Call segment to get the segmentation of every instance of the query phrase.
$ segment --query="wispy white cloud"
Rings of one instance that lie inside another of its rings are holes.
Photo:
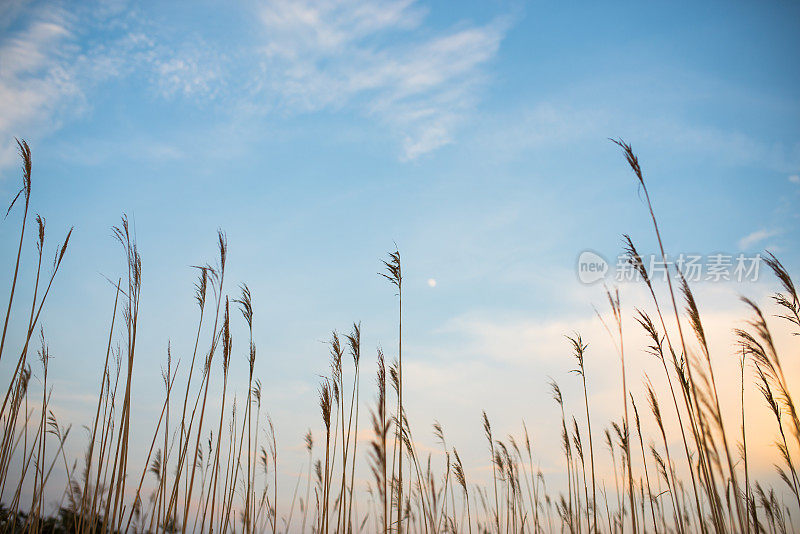
[[[168,100],[181,98],[198,105],[204,105],[226,95],[230,90],[228,78],[232,69],[231,60],[221,48],[196,35],[175,40],[161,31],[151,28],[145,23],[142,36],[150,41],[146,49],[137,54],[131,54],[130,61],[136,70],[147,77],[151,83],[151,88],[158,97]]]
[[[182,57],[177,57],[159,62],[156,67],[159,75],[159,83],[163,96],[170,97],[178,93],[188,96],[199,94],[208,94],[214,92],[214,83],[220,78],[219,71],[202,68],[200,63],[192,58]]]
[[[788,179],[791,183],[798,184],[800,184],[800,175],[795,174],[789,176]]]
[[[104,4],[93,9],[86,5],[69,14],[54,5],[46,4],[27,11],[22,4],[5,12],[19,19],[15,25],[18,29],[0,38],[0,169],[13,165],[16,160],[12,138],[18,136],[34,140],[58,130],[65,120],[79,116],[90,109],[88,94],[101,83],[110,79],[134,76],[141,76],[159,98],[189,98],[202,102],[215,98],[224,86],[224,62],[220,53],[196,38],[174,47],[160,38],[145,17],[123,2]]]
[[[59,12],[51,12],[36,19],[23,30],[0,41],[0,137],[4,143],[0,147],[0,168],[14,161],[15,156],[13,146],[9,141],[15,135],[27,135],[27,131],[54,128],[58,118],[58,113],[66,101],[74,101],[81,94],[72,71],[64,63],[63,53],[59,52],[72,37],[67,22]]]
[[[738,246],[740,250],[746,250],[763,241],[778,234],[778,230],[770,230],[762,229],[753,232],[741,238],[738,242]]]
[[[365,2],[321,0],[298,2],[283,0],[264,4],[259,11],[266,42],[262,49],[265,76],[261,89],[276,99],[278,105],[296,111],[311,111],[349,106],[362,109],[369,115],[392,128],[403,140],[403,157],[412,159],[452,142],[454,130],[467,112],[477,101],[480,87],[486,76],[485,65],[496,55],[507,25],[499,20],[478,26],[462,26],[454,29],[437,31],[424,27],[425,11],[410,0]]]
[[[15,161],[11,140],[14,135],[36,138],[58,129],[62,121],[90,110],[90,91],[106,80],[134,76],[144,81],[157,99],[183,99],[200,106],[212,103],[261,115],[275,112],[308,113],[324,110],[347,110],[376,120],[403,144],[402,157],[410,160],[452,142],[455,130],[479,100],[481,86],[487,80],[486,66],[496,54],[508,24],[499,19],[482,25],[463,24],[440,31],[426,24],[426,11],[413,0],[380,0],[361,2],[350,0],[276,0],[259,4],[253,21],[258,34],[237,35],[226,41],[208,41],[190,27],[170,32],[126,2],[81,7],[68,13],[49,3],[32,8],[20,2],[5,10],[19,28],[0,40],[0,169]]]

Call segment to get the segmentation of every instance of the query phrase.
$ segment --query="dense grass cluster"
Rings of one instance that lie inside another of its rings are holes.
[[[604,323],[618,352],[622,389],[619,396],[619,418],[602,432],[602,446],[592,432],[592,410],[584,362],[587,346],[578,333],[568,338],[583,396],[579,413],[568,414],[559,384],[551,380],[552,395],[561,413],[557,431],[561,436],[566,492],[551,493],[542,471],[536,469],[527,427],[522,438],[497,439],[488,416],[483,413],[483,432],[492,476],[489,486],[470,481],[457,449],[449,444],[439,423],[433,426],[446,468],[437,472],[420,453],[404,408],[402,340],[403,273],[399,251],[390,252],[381,271],[397,297],[398,345],[390,363],[377,351],[377,371],[366,424],[372,436],[366,445],[357,438],[366,414],[358,412],[362,396],[360,324],[330,338],[330,369],[319,385],[318,393],[324,436],[305,435],[307,462],[290,491],[278,495],[279,460],[274,427],[262,406],[262,385],[254,374],[257,352],[253,337],[252,294],[245,283],[231,291],[226,283],[227,240],[220,231],[216,263],[196,266],[197,329],[191,358],[182,373],[168,350],[162,373],[164,397],[154,433],[146,439],[138,428],[136,443],[149,443],[144,465],[130,465],[132,390],[136,358],[142,261],[126,217],[112,232],[123,248],[127,272],[115,282],[101,381],[82,459],[68,459],[64,445],[75,434],[55,418],[48,379],[49,350],[39,318],[68,247],[71,230],[56,248],[51,268],[45,267],[45,219],[36,215],[35,236],[38,254],[31,302],[22,302],[17,283],[24,243],[30,232],[31,152],[26,142],[18,141],[23,167],[23,185],[8,209],[22,206],[21,229],[0,346],[0,364],[7,381],[2,403],[0,457],[0,532],[331,532],[520,533],[557,532],[788,532],[797,526],[800,496],[794,451],[800,446],[800,422],[765,313],[753,301],[745,300],[753,315],[746,328],[735,330],[740,348],[742,406],[724,406],[741,418],[741,428],[726,428],[704,327],[692,291],[679,271],[668,279],[663,303],[631,238],[625,237],[627,257],[647,287],[653,311],[636,310],[634,318],[650,340],[646,351],[659,362],[667,387],[659,392],[648,380],[645,399],[638,399],[628,390],[622,309],[617,291],[608,291],[611,320]],[[784,487],[768,488],[750,476],[744,391],[756,386],[776,421],[776,468]],[[773,301],[794,335],[800,335],[800,301],[788,272],[776,257],[769,255],[766,262],[781,286]],[[239,314],[249,329],[247,390],[236,398],[229,387],[229,368],[233,351],[231,324]],[[630,145],[617,140],[645,198],[662,258],[667,257],[640,164]],[[28,317],[21,350],[13,353],[5,343],[12,310]],[[222,381],[219,413],[208,408],[211,381]],[[667,413],[677,419],[681,445],[676,449],[664,422]],[[612,464],[614,490],[595,475],[600,462]],[[48,483],[54,470],[65,470],[67,486],[53,489]],[[651,416],[658,431],[655,436],[643,436],[642,421]],[[57,508],[48,506],[45,495],[61,495]],[[367,483],[357,473],[357,467],[370,475]],[[746,377],[745,369],[753,370],[754,384]]]

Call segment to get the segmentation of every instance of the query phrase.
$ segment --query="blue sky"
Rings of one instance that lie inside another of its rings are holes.
[[[615,3],[348,1],[309,0],[300,2],[4,2],[0,8],[0,196],[11,199],[20,181],[13,136],[28,138],[35,158],[32,209],[46,216],[51,245],[73,224],[76,232],[43,322],[54,353],[64,417],[79,420],[99,380],[99,364],[114,294],[104,278],[122,273],[122,254],[109,235],[123,211],[133,219],[145,262],[138,393],[144,426],[160,404],[157,376],[169,339],[180,357],[191,347],[194,320],[191,265],[214,261],[215,229],[224,228],[230,241],[230,289],[243,280],[253,289],[260,375],[285,448],[299,447],[305,427],[316,424],[316,378],[327,370],[325,340],[331,331],[362,320],[366,352],[395,345],[395,302],[391,289],[376,275],[382,256],[397,243],[404,258],[407,357],[419,378],[409,397],[424,426],[438,419],[464,441],[477,437],[481,407],[492,408],[506,432],[517,432],[520,416],[548,418],[530,407],[547,402],[546,375],[566,377],[571,364],[562,335],[581,327],[597,334],[598,352],[606,341],[591,308],[604,302],[601,288],[581,286],[574,273],[576,256],[588,247],[612,259],[621,249],[621,233],[630,233],[644,251],[655,247],[645,206],[621,154],[606,138],[626,138],[639,154],[670,251],[704,254],[775,250],[794,274],[800,264],[798,204],[800,193],[800,6],[787,2],[735,3]],[[719,315],[722,337],[746,311],[734,303],[738,292],[761,297],[773,286],[765,284],[705,288],[704,307]],[[0,224],[2,258],[12,255],[20,218],[17,210]],[[616,377],[598,355],[598,407],[614,390]],[[720,337],[720,359],[728,358],[732,344]],[[10,262],[1,262],[0,280],[11,279]],[[509,411],[503,402],[517,400],[528,408]],[[634,288],[625,288],[632,303],[641,297]],[[245,347],[244,329],[239,325],[237,346]]]

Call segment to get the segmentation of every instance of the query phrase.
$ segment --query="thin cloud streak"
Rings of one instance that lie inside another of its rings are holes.
[[[412,160],[453,142],[459,126],[479,103],[482,89],[490,78],[486,67],[496,55],[510,23],[500,18],[478,26],[462,23],[451,29],[435,29],[425,24],[426,10],[410,0],[386,2],[319,1],[291,2],[281,0],[258,5],[253,22],[257,32],[222,42],[209,40],[192,32],[169,31],[134,9],[92,9],[88,5],[67,15],[49,3],[30,14],[17,10],[21,28],[0,41],[0,141],[0,169],[14,163],[13,135],[35,140],[58,130],[63,122],[91,111],[91,92],[107,80],[134,77],[143,80],[151,95],[163,101],[180,100],[199,108],[210,107],[234,120],[237,113],[259,118],[277,113],[294,115],[327,112],[355,113],[380,124],[402,146],[400,159]],[[92,45],[95,33],[104,35],[103,46]]]
[[[752,232],[740,239],[738,243],[740,250],[746,250],[751,248],[755,245],[778,234],[778,230],[770,230],[763,229]]]
[[[265,77],[261,91],[266,94],[274,93],[280,106],[292,111],[311,112],[326,109],[359,108],[403,137],[403,159],[414,159],[452,142],[455,130],[462,119],[477,103],[481,86],[486,78],[485,67],[497,53],[508,26],[505,20],[496,20],[482,26],[470,26],[419,37],[416,30],[423,29],[424,11],[410,1],[360,3],[323,1],[269,2],[259,12],[267,41],[261,49]],[[392,44],[385,42],[390,35]]]
[[[0,130],[0,138],[3,142],[0,148],[0,168],[8,166],[16,160],[16,155],[10,140],[13,136],[25,134],[32,129],[54,130],[60,109],[69,101],[81,94],[72,72],[64,64],[63,59],[57,51],[63,48],[71,36],[67,23],[56,11],[34,21],[26,28],[0,42]]]

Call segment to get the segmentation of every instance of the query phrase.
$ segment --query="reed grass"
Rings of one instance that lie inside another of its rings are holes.
[[[151,532],[300,532],[353,534],[367,531],[409,533],[664,532],[787,532],[797,528],[800,515],[800,477],[797,465],[800,425],[792,391],[766,312],[750,298],[742,298],[750,320],[733,331],[738,341],[739,408],[725,407],[718,390],[719,366],[730,364],[713,356],[693,290],[675,266],[664,289],[669,299],[666,309],[631,237],[623,235],[623,249],[651,296],[652,310],[634,309],[631,317],[647,336],[647,347],[631,348],[618,289],[606,292],[612,321],[604,324],[617,350],[622,400],[618,417],[602,429],[609,455],[606,462],[595,452],[591,395],[585,362],[589,347],[578,332],[568,337],[566,351],[574,360],[582,394],[575,414],[557,381],[548,383],[560,417],[559,428],[536,428],[537,433],[560,433],[564,467],[548,481],[535,456],[524,420],[521,435],[496,436],[485,410],[481,421],[489,462],[468,467],[437,421],[432,434],[439,447],[435,455],[419,445],[404,405],[402,270],[399,250],[390,252],[379,273],[397,292],[397,351],[388,365],[383,350],[377,350],[374,403],[368,413],[369,440],[360,440],[361,407],[362,328],[356,321],[348,334],[331,333],[329,372],[321,379],[318,398],[324,433],[317,448],[310,428],[304,439],[305,458],[291,487],[279,487],[279,470],[291,470],[280,462],[276,427],[262,404],[262,383],[258,376],[252,292],[242,283],[235,297],[226,293],[227,238],[218,231],[216,265],[198,265],[194,293],[198,314],[191,359],[173,359],[169,343],[162,372],[164,397],[158,418],[147,428],[133,428],[134,387],[143,263],[132,226],[126,216],[111,232],[122,247],[124,268],[113,287],[106,346],[99,359],[98,395],[86,428],[84,456],[69,463],[65,446],[76,434],[58,420],[52,394],[51,351],[39,318],[66,254],[72,230],[56,248],[47,274],[45,218],[35,215],[36,254],[29,264],[23,254],[32,203],[32,153],[26,141],[18,140],[23,183],[6,211],[9,224],[20,199],[19,232],[0,344],[0,363],[11,360],[0,417],[0,532],[65,532],[94,533]],[[760,395],[774,421],[777,488],[755,479],[748,449],[751,415],[744,410],[748,388]],[[788,270],[773,254],[764,260],[779,285],[771,304],[794,335],[800,337],[800,300]],[[616,139],[643,195],[661,256],[666,261],[665,248],[639,160],[629,144]],[[628,360],[654,357],[667,387],[657,388],[645,374],[643,395],[630,386]],[[10,317],[21,309],[27,318],[18,353],[7,342]],[[20,268],[32,272],[31,302],[20,303]],[[239,314],[247,329],[247,342],[234,346],[232,328]],[[131,447],[150,442],[143,466],[131,465]],[[248,366],[245,376],[231,376],[231,360],[242,355]],[[50,477],[57,468],[64,471],[66,486],[53,489]],[[209,401],[212,378],[221,385],[219,404]],[[678,422],[675,436],[669,435],[667,419]],[[491,469],[491,481],[484,483],[479,471]],[[738,417],[742,423],[733,434],[727,428]],[[556,480],[566,488],[561,493],[551,489]],[[631,444],[631,427],[635,425],[637,446]],[[613,472],[613,488],[602,474]],[[58,495],[55,510],[47,498]],[[649,406],[649,415],[636,406]],[[209,313],[209,290],[214,300]]]

